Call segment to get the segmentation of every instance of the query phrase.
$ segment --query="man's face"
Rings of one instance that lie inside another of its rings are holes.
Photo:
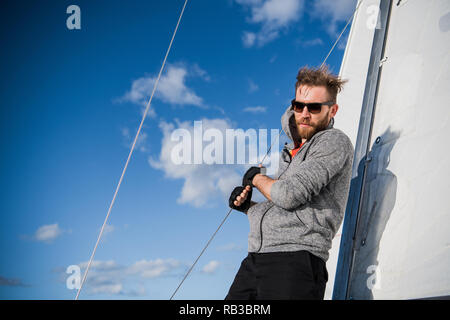
[[[338,104],[331,105],[333,106],[322,105],[321,112],[316,114],[311,113],[306,106],[302,112],[294,112],[298,132],[303,142],[308,140],[316,133],[325,129],[328,125],[332,117],[334,117],[338,109]],[[330,101],[328,93],[325,87],[321,86],[312,87],[312,86],[301,85],[296,92],[296,101],[307,103],[313,103],[317,102],[321,103]]]

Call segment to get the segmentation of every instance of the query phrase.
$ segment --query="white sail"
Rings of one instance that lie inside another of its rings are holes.
[[[354,234],[355,240],[351,246],[351,257],[344,261],[340,256],[341,270],[348,268],[348,278],[344,281],[345,272],[338,273],[339,293],[337,297],[355,299],[409,299],[450,296],[450,203],[447,198],[450,193],[450,153],[447,149],[447,140],[450,136],[450,111],[449,106],[450,68],[449,64],[450,44],[450,0],[414,0],[390,1],[382,52],[377,77],[370,80],[368,63],[374,52],[374,37],[370,28],[373,24],[370,20],[370,9],[384,1],[366,1],[362,4],[352,26],[341,70],[341,76],[350,80],[345,90],[339,97],[341,119],[337,118],[336,123],[356,141],[357,128],[352,122],[358,123],[359,115],[363,112],[362,103],[368,93],[368,82],[377,81],[367,143],[370,151],[359,165],[365,171],[357,199],[350,199],[359,203],[358,216],[353,226],[347,222],[346,246]],[[337,260],[337,237],[327,268],[334,271],[333,265]],[[330,271],[330,282],[326,289],[329,298],[333,283]],[[356,122],[354,113],[358,114]]]

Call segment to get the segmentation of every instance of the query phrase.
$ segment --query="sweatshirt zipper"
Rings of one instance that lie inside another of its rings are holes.
[[[262,248],[263,241],[263,237],[262,226],[263,220],[266,214],[274,205],[273,203],[263,214],[260,221],[260,244],[259,249],[255,252],[259,253]],[[283,149],[283,152],[285,152],[288,154],[290,161],[289,165],[287,167],[278,177],[278,179],[281,177],[288,168],[289,167],[291,162],[292,162],[292,157],[287,148],[286,143]],[[297,151],[300,152],[300,151],[301,150]]]
[[[274,206],[272,204],[263,214],[260,221],[260,246],[258,250],[255,252],[259,253],[262,248],[263,240],[262,223],[264,218],[266,214],[269,210],[270,209]]]

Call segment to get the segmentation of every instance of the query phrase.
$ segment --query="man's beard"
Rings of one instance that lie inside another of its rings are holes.
[[[298,132],[301,138],[304,139],[308,140],[312,138],[316,133],[326,129],[329,123],[328,118],[328,113],[327,113],[324,118],[319,121],[318,123],[314,124],[310,122],[306,121],[303,121],[297,124]],[[299,125],[304,123],[310,125],[310,127],[299,127],[301,126]]]

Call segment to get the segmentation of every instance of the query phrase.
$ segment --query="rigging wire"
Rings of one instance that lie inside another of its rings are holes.
[[[106,217],[102,226],[92,253],[87,266],[82,280],[76,296],[75,300],[78,300],[81,291],[84,284],[86,280],[89,269],[91,265],[101,238],[117,195],[119,190],[130,160],[132,155],[135,148],[136,143],[145,120],[155,92],[162,73],[173,42],[176,34],[188,0],[185,0],[184,4],[174,31],[168,48],[156,81],[153,87],[153,91],[152,92],[144,113],[139,127],[135,137],[130,151],[117,186],[112,200],[109,207]]]
[[[349,24],[354,17],[359,7],[363,1],[364,0],[360,0],[351,16],[348,20],[345,26],[338,37],[334,44],[325,58],[322,63],[321,66],[322,67],[325,63],[339,41],[343,34],[347,28]]]
[[[219,230],[225,222],[232,211],[232,209],[230,209],[220,224],[200,253],[181,281],[173,293],[169,300],[172,300],[175,295],[198,261],[205,251]],[[363,0],[360,0],[353,13],[347,22],[340,34],[323,61],[321,67],[324,65],[328,58],[331,54],[348,26],[350,22],[354,17],[359,7]],[[272,147],[275,140],[270,147],[264,157],[260,163],[261,166],[266,157],[269,153]],[[279,137],[283,131],[284,130],[280,130]]]

